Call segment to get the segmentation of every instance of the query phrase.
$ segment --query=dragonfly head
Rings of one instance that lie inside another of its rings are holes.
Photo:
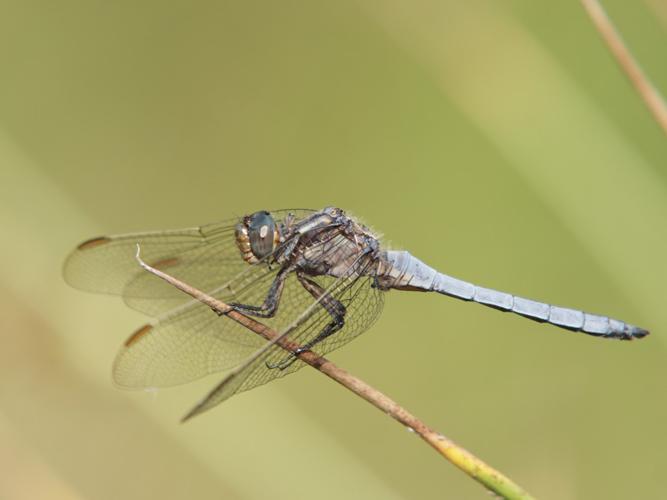
[[[273,252],[280,243],[280,232],[278,226],[269,212],[265,211],[259,211],[247,216],[243,217],[242,221],[236,226],[236,242],[239,249],[244,260],[250,264],[256,263]]]

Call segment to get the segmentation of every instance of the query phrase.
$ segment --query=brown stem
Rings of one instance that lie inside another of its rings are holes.
[[[624,71],[654,117],[667,135],[667,105],[659,92],[652,84],[635,60],[603,8],[597,0],[581,0],[585,9],[620,66]]]
[[[403,425],[413,430],[425,441],[451,462],[491,491],[504,498],[528,500],[533,498],[523,489],[501,473],[443,435],[431,429],[419,419],[387,396],[325,358],[311,351],[306,351],[298,354],[299,359],[331,378]],[[298,349],[299,345],[285,338],[279,339],[279,333],[259,322],[237,311],[227,304],[161,271],[150,266],[141,260],[137,244],[137,259],[142,267],[149,272],[163,279],[175,287],[210,307],[216,312],[226,316],[269,341],[273,341],[282,348],[291,353]]]

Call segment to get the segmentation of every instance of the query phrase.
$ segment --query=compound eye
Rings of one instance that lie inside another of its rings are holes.
[[[275,222],[269,212],[262,211],[252,214],[247,222],[248,235],[252,252],[257,259],[261,259],[266,256],[272,253],[274,249],[275,234],[276,230]]]

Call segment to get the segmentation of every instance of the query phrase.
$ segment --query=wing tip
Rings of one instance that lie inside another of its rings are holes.
[[[146,335],[153,329],[153,324],[147,323],[142,326],[136,330],[128,337],[124,343],[124,347],[130,347],[137,342]]]
[[[202,412],[203,410],[201,409],[203,405],[203,402],[196,405],[190,410],[180,419],[180,423],[183,424],[185,423]]]
[[[104,236],[98,236],[100,237],[95,237],[87,240],[81,243],[77,246],[77,250],[88,250],[108,243],[112,241],[110,237]]]

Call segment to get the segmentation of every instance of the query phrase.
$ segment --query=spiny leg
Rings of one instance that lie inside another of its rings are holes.
[[[325,326],[315,337],[301,346],[282,360],[276,363],[266,363],[266,366],[271,369],[277,368],[283,370],[290,366],[296,360],[298,355],[310,349],[328,337],[340,330],[344,325],[344,318],[346,313],[346,309],[344,305],[329,294],[318,284],[301,273],[297,271],[297,278],[302,285],[319,303],[329,314],[333,320]]]
[[[290,272],[295,269],[291,266],[284,266],[277,274],[271,286],[263,303],[259,306],[237,303],[229,303],[236,311],[256,317],[267,318],[271,318],[276,314],[284,287],[285,281]]]

